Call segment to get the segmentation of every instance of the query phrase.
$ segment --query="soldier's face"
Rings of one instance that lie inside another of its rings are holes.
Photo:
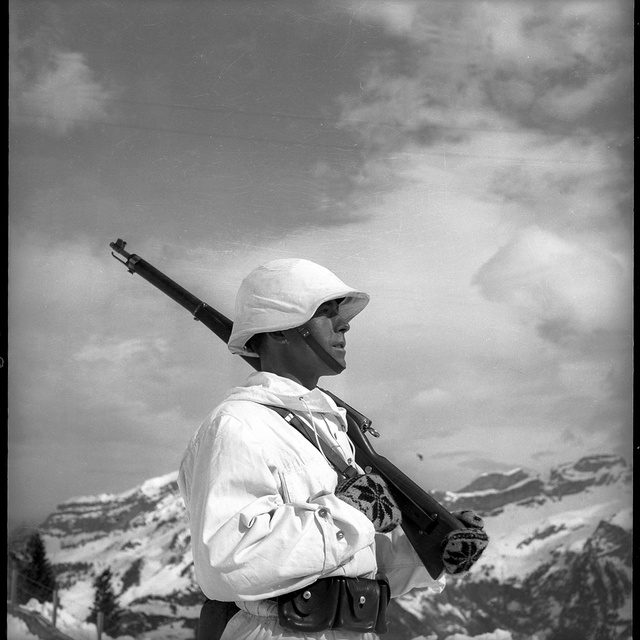
[[[335,359],[338,363],[344,367],[346,366],[346,333],[350,327],[349,323],[342,318],[339,313],[339,304],[337,300],[331,300],[320,305],[313,316],[306,324],[313,337],[325,351]]]
[[[312,347],[298,329],[290,329],[280,332],[284,338],[284,342],[278,341],[283,345],[285,358],[281,360],[275,372],[297,380],[310,389],[316,386],[319,377],[336,374],[346,367],[346,339],[345,335],[351,326],[339,315],[339,301],[333,300],[319,306],[314,315],[304,326],[310,333],[317,345],[336,362],[331,364],[325,361]]]

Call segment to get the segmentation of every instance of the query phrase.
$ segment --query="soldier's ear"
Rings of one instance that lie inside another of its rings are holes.
[[[259,354],[264,338],[266,334],[262,333],[261,334],[257,334],[253,336],[247,341],[246,346],[248,350]]]

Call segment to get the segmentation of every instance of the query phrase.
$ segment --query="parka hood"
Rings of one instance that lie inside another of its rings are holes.
[[[244,385],[232,388],[224,402],[241,401],[250,401],[265,405],[272,405],[284,407],[292,411],[304,414],[308,412],[315,413],[328,413],[337,415],[342,425],[346,430],[346,411],[336,405],[333,400],[317,388],[310,390],[296,382],[273,373],[260,371],[250,374]]]

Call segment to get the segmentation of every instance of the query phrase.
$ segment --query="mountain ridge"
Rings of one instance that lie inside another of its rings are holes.
[[[417,592],[393,601],[390,613],[395,640],[408,640],[430,634],[444,640],[449,635],[490,633],[501,629],[518,639],[563,640],[561,618],[580,625],[590,598],[605,605],[591,606],[592,622],[580,638],[597,638],[589,634],[607,624],[613,639],[630,634],[631,550],[631,470],[623,457],[601,454],[558,465],[544,475],[520,468],[481,475],[458,491],[432,492],[451,511],[472,508],[483,517],[491,542],[475,569],[461,578],[451,577],[447,588],[438,598]],[[187,519],[177,487],[177,472],[170,472],[121,493],[77,497],[64,501],[43,523],[40,530],[60,586],[60,603],[80,620],[87,615],[91,600],[91,581],[100,569],[109,566],[114,576],[114,589],[127,613],[123,629],[131,635],[144,633],[146,638],[192,638],[202,598],[194,579]],[[544,611],[564,612],[554,617]]]

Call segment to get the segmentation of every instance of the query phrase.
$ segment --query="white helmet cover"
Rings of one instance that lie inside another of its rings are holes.
[[[255,269],[242,281],[236,297],[235,318],[228,346],[232,353],[247,356],[259,356],[245,347],[248,340],[256,334],[289,329],[299,327],[311,319],[319,306],[325,302],[336,299],[343,299],[339,306],[339,313],[347,323],[369,303],[369,294],[352,289],[328,269],[311,261],[303,259],[276,259]]]

